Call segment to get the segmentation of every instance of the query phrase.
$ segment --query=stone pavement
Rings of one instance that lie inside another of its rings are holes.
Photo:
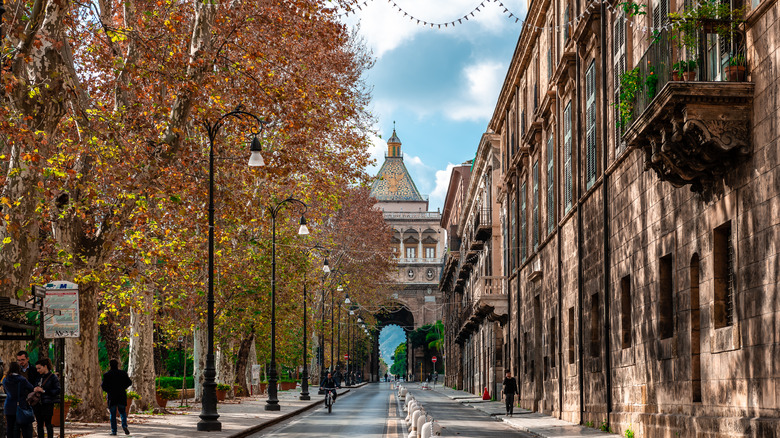
[[[592,437],[614,438],[618,435],[602,432],[596,429],[578,425],[561,420],[557,418],[515,407],[513,417],[505,416],[505,405],[503,401],[484,401],[478,396],[463,391],[455,390],[438,385],[433,391],[459,402],[465,406],[470,406],[512,426],[517,429],[542,438],[559,438]]]
[[[160,438],[167,438],[187,436],[189,438],[205,437],[212,438],[238,438],[247,436],[257,431],[303,412],[324,402],[323,396],[317,394],[317,388],[310,387],[311,401],[299,401],[300,389],[277,392],[281,411],[264,411],[267,395],[259,395],[220,402],[218,406],[219,420],[222,424],[222,432],[198,432],[197,425],[201,408],[200,403],[195,403],[191,398],[188,402],[189,407],[179,408],[180,400],[170,401],[166,409],[171,413],[165,414],[131,414],[128,418],[128,428],[131,433],[129,437]],[[66,422],[65,434],[66,438],[102,438],[110,435],[110,423],[86,423]],[[349,392],[349,386],[338,391],[339,395]],[[55,436],[59,435],[59,428],[55,427]],[[117,434],[124,436],[120,426]],[[354,387],[362,387],[365,383]]]

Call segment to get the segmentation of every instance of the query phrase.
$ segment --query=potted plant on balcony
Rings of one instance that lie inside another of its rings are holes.
[[[729,64],[726,68],[727,77],[729,81],[743,82],[746,78],[746,63],[744,54],[740,53],[732,56],[729,60]]]

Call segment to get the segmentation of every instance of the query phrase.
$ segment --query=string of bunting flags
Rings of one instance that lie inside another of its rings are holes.
[[[486,8],[486,3],[494,3],[503,9],[502,13],[522,26],[525,22],[525,17],[521,18],[500,0],[483,0],[469,12],[458,18],[449,21],[435,22],[420,18],[410,13],[393,0],[387,0],[390,5],[400,14],[419,25],[439,29],[453,27],[464,23]],[[606,9],[618,18],[626,22],[629,27],[634,28],[646,33],[654,33],[671,28],[671,22],[659,27],[646,26],[635,23],[627,17],[624,11],[615,8],[605,0],[594,0],[588,4],[584,11],[564,24],[552,26],[530,26],[534,29],[541,31],[550,30],[559,31],[568,26],[575,26],[582,20],[597,10],[602,2],[605,4]],[[336,15],[339,17],[344,17],[355,14],[373,0],[359,0],[354,3],[354,8]],[[696,3],[694,7],[700,5]]]

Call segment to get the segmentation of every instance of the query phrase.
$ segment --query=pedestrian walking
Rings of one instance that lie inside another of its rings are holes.
[[[21,368],[18,362],[11,362],[8,369],[8,373],[1,383],[6,394],[6,399],[4,405],[4,413],[6,418],[7,438],[18,438],[21,432],[22,438],[32,438],[33,433],[32,418],[28,422],[19,417],[17,422],[17,408],[29,408],[26,400],[27,394],[33,391],[34,387],[22,374]]]
[[[505,396],[506,410],[507,415],[511,416],[513,415],[514,399],[517,392],[517,383],[515,378],[511,376],[511,372],[506,370],[506,376],[503,382],[503,391]]]
[[[127,415],[126,410],[127,398],[127,394],[126,390],[132,385],[132,381],[129,377],[126,371],[119,369],[117,360],[113,359],[109,361],[110,370],[103,375],[101,387],[107,394],[107,400],[110,413],[110,417],[111,435],[117,435],[117,411],[119,411],[121,418],[122,429],[127,436],[130,433],[127,425]]]
[[[42,358],[36,362],[36,370],[40,376],[39,381],[34,389],[36,393],[40,394],[39,402],[33,406],[37,425],[37,434],[38,438],[44,438],[44,428],[45,426],[48,438],[54,438],[54,434],[52,420],[54,405],[59,399],[59,395],[61,390],[59,378],[52,372],[52,361],[48,358]]]
[[[21,370],[20,375],[24,376],[32,385],[36,385],[39,381],[39,375],[35,367],[31,366],[29,362],[29,356],[26,351],[22,350],[17,353],[17,362],[20,366]]]

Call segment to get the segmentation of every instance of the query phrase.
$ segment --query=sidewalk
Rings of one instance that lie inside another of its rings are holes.
[[[433,391],[459,402],[465,406],[469,406],[481,411],[520,430],[542,438],[558,438],[591,437],[616,438],[617,435],[604,432],[591,428],[574,424],[546,415],[515,407],[513,417],[505,416],[505,405],[503,401],[484,401],[478,396],[462,391],[441,386],[437,386]]]
[[[204,437],[215,438],[239,438],[247,436],[264,428],[285,420],[323,403],[323,396],[317,395],[317,388],[310,387],[311,401],[299,401],[300,389],[277,392],[281,411],[266,411],[264,408],[268,395],[259,395],[223,401],[218,404],[219,421],[222,425],[222,432],[199,432],[196,425],[200,420],[201,404],[188,400],[189,407],[179,408],[180,400],[170,401],[167,408],[170,414],[131,414],[128,418],[128,428],[131,432],[130,437],[158,438],[169,438],[186,436],[190,438]],[[66,422],[65,434],[66,438],[103,438],[110,435],[110,423],[86,423]],[[351,387],[345,387],[338,392],[339,395],[350,392],[350,388],[359,388],[367,383]],[[120,426],[118,432],[119,436],[124,436]],[[55,435],[59,434],[59,428],[55,427]]]

